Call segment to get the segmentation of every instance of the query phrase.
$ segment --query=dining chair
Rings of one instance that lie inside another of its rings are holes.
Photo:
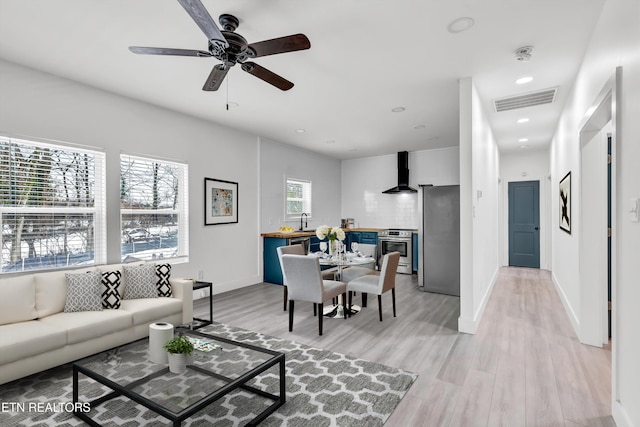
[[[365,294],[369,293],[378,295],[378,302],[379,320],[382,321],[382,294],[390,290],[392,295],[393,316],[396,317],[395,284],[395,280],[400,254],[399,252],[392,252],[384,255],[379,275],[365,275],[348,282],[347,288],[348,288],[349,299],[348,303],[349,309],[348,311],[351,312],[352,300],[352,292],[357,291],[362,293],[364,301]]]
[[[344,269],[343,268],[341,280],[347,283],[359,277],[366,275],[375,273],[376,258],[377,250],[377,245],[371,244],[359,244],[358,249],[362,254],[373,259],[370,263],[356,266],[350,266]]]
[[[281,246],[276,249],[280,263],[283,279],[283,311],[287,310],[287,299],[288,292],[287,281],[282,262],[282,256],[286,254],[301,255],[306,255],[303,245],[297,244],[295,245]],[[335,279],[335,274],[338,268],[333,268],[322,271],[322,278],[325,280],[331,280]],[[316,315],[316,307],[314,304],[314,315]]]
[[[289,309],[289,330],[291,333],[293,328],[294,306],[294,301],[305,301],[314,303],[318,310],[318,315],[319,335],[322,335],[324,301],[335,298],[342,294],[343,301],[346,301],[346,284],[335,280],[323,280],[318,257],[302,255],[290,255],[282,255],[282,265],[287,278]],[[345,309],[344,317],[346,320],[347,314]]]

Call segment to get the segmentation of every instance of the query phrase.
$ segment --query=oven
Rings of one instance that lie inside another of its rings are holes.
[[[392,229],[388,230],[381,230],[378,234],[378,252],[380,257],[381,257],[388,253],[396,251],[400,253],[400,257],[397,272],[404,274],[412,274],[413,271],[412,266],[413,255],[412,240],[412,230]]]

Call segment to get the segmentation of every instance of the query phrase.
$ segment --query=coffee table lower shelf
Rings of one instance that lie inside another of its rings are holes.
[[[73,401],[75,409],[83,406],[79,404],[79,375],[82,374],[109,388],[114,391],[88,402],[91,408],[118,397],[124,396],[166,418],[172,422],[175,427],[181,426],[182,422],[219,399],[239,388],[249,392],[274,401],[271,405],[258,414],[247,426],[256,426],[286,402],[286,388],[285,355],[246,344],[242,344],[219,337],[208,336],[218,341],[239,344],[245,347],[273,353],[274,357],[236,379],[229,378],[199,366],[189,365],[186,369],[191,369],[208,376],[227,382],[228,384],[224,386],[179,412],[174,412],[132,390],[142,384],[169,373],[168,367],[159,370],[126,385],[122,385],[81,365],[81,361],[73,364]],[[279,396],[251,386],[246,383],[275,365],[279,365]],[[87,413],[80,411],[74,411],[75,416],[92,426],[100,427],[99,423],[90,418]]]

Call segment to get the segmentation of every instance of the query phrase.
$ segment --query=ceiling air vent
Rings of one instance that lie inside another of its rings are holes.
[[[540,91],[494,100],[494,104],[496,112],[504,111],[522,108],[553,103],[557,92],[557,87],[555,88],[547,89]]]

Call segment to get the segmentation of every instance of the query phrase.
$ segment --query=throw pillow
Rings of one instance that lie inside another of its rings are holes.
[[[117,271],[107,271],[101,273],[102,291],[102,307],[108,309],[119,309],[121,305],[121,296],[119,290],[122,273],[116,270]]]
[[[66,280],[67,294],[66,300],[64,308],[64,312],[102,311],[101,290],[101,274],[97,271],[92,271],[85,273],[65,273]]]
[[[123,265],[124,279],[124,294],[123,299],[127,300],[131,299],[150,298],[158,298],[156,282],[157,283],[155,264],[151,263],[137,266],[133,266]]]
[[[157,285],[157,291],[159,297],[172,297],[172,291],[170,283],[171,264],[160,264],[156,265]]]

